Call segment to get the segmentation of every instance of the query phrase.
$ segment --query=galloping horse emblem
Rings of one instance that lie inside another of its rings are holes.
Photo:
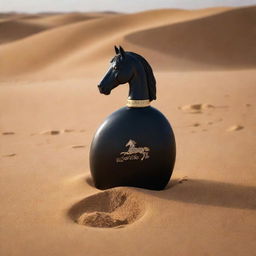
[[[127,144],[126,143],[126,147],[129,147],[127,152],[121,152],[120,155],[126,156],[130,156],[138,154],[141,154],[142,156],[140,160],[143,160],[149,158],[149,154],[147,153],[151,150],[147,147],[136,147],[136,142],[133,140],[129,140]],[[132,160],[135,158],[127,158],[129,159],[124,159],[127,160]]]

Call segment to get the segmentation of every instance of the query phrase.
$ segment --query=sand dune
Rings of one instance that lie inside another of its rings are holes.
[[[98,13],[93,14],[79,13],[69,13],[67,14],[47,15],[39,16],[38,18],[38,16],[34,18],[30,16],[31,17],[23,17],[22,20],[25,20],[31,22],[29,23],[44,25],[42,26],[55,27],[62,26],[68,24],[76,23],[77,22],[84,21],[92,19],[106,17],[106,15]]]
[[[186,60],[194,62],[198,68],[220,67],[231,68],[247,68],[256,66],[256,31],[255,27],[256,21],[256,7],[245,8],[232,10],[219,14],[191,21],[183,22],[138,32],[126,36],[125,39],[133,44],[137,44],[152,49],[165,55],[166,57],[166,63],[175,68],[178,64],[182,68],[182,63],[173,62],[172,57],[178,58],[186,63]]]
[[[114,44],[123,42],[123,38],[129,34],[137,31],[144,30],[149,28],[162,26],[171,23],[175,23],[186,20],[192,20],[204,16],[211,15],[227,10],[222,8],[215,8],[217,9],[201,10],[192,12],[179,10],[160,10],[144,12],[135,14],[107,16],[105,19],[96,19],[64,26],[49,30],[13,43],[0,47],[0,75],[3,76],[12,74],[13,76],[19,74],[28,73],[42,68],[48,66],[54,62],[56,72],[58,62],[62,71],[65,66],[69,71],[79,66],[88,64],[92,65],[92,61],[97,61],[102,60],[104,61],[111,56],[112,52],[110,49]],[[74,15],[70,17],[74,20]]]
[[[69,13],[67,14],[54,14],[48,15],[50,14],[26,15],[19,14],[13,15],[4,15],[0,23],[0,44],[9,42],[27,37],[38,32],[52,28],[74,23],[98,18],[102,18],[107,16],[111,16],[110,14],[98,13]]]
[[[11,19],[24,16],[24,15],[19,13],[13,12],[9,12],[5,13],[0,13],[0,22],[5,21],[8,19]]]
[[[42,31],[47,29],[47,27],[42,25],[28,24],[30,23],[20,21],[12,20],[7,20],[9,21],[1,22],[0,25],[0,44],[6,43],[27,37],[33,34],[38,33]]]
[[[255,65],[255,7],[245,8],[216,8],[200,10],[155,10],[133,14],[93,13],[72,13],[14,14],[0,15],[0,36],[3,43],[0,47],[0,175],[1,214],[0,254],[16,256],[45,255],[64,256],[143,255],[151,256],[162,255],[254,256],[255,249],[256,225],[255,118],[256,114],[255,99],[256,70]],[[89,169],[89,157],[90,143],[97,128],[110,113],[125,105],[129,89],[127,85],[120,85],[107,96],[99,94],[97,85],[104,74],[114,53],[113,45],[122,44],[126,50],[134,51],[144,56],[152,66],[157,82],[157,100],[150,103],[167,117],[174,130],[177,147],[177,159],[171,180],[164,191],[151,191],[146,189],[121,187],[99,192],[94,186]]]
[[[8,13],[0,13],[0,17],[1,19],[10,17],[16,15],[16,13],[14,12],[8,12],[10,13],[6,12]]]

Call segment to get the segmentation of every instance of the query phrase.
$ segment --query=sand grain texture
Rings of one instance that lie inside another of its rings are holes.
[[[155,10],[133,14],[107,13],[48,13],[31,15],[10,13],[0,15],[0,185],[1,210],[0,254],[16,256],[31,255],[77,256],[126,255],[166,255],[253,256],[256,249],[256,176],[255,172],[256,84],[256,10],[254,6],[243,8],[214,8],[199,10]],[[125,104],[128,92],[128,85],[119,86],[108,97],[98,94],[97,85],[105,73],[114,54],[113,45],[121,44],[127,50],[141,53],[152,65],[157,81],[157,101],[151,103],[168,118],[174,130],[177,143],[177,159],[172,179],[164,191],[155,191],[123,187],[100,191],[95,188],[89,172],[89,151],[92,138],[96,130],[107,116]]]
[[[81,201],[76,204],[70,209],[69,214],[72,219],[79,224],[94,227],[107,228],[118,227],[124,225],[131,224],[143,215],[144,209],[144,205],[143,201],[135,198],[131,192],[120,189],[113,189],[100,193],[96,194]]]

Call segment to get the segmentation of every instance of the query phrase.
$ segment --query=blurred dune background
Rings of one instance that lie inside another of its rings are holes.
[[[10,76],[15,77],[21,75],[38,72],[43,73],[52,72],[53,77],[59,73],[63,77],[64,69],[69,78],[73,73],[86,75],[90,74],[95,65],[106,63],[111,56],[111,48],[115,44],[120,44],[126,47],[134,49],[151,58],[152,65],[158,70],[199,70],[242,69],[255,67],[256,54],[255,43],[256,33],[255,29],[256,17],[256,6],[241,8],[215,8],[191,11],[187,10],[152,10],[134,14],[88,13],[27,15],[13,14],[1,19],[0,33],[1,39],[0,53],[1,61],[0,65],[1,78]]]
[[[254,255],[256,250],[255,238],[256,234],[256,117],[256,6],[240,7],[215,7],[191,10],[179,9],[158,9],[129,13],[112,11],[102,12],[86,12],[0,13],[0,130],[1,208],[0,255],[7,255],[170,255]],[[172,125],[177,139],[177,160],[170,184],[162,191],[150,191],[142,189],[121,187],[102,192],[95,188],[90,177],[88,157],[91,141],[94,133],[106,116],[126,104],[128,85],[119,86],[107,97],[99,94],[97,86],[109,66],[109,62],[114,55],[114,45],[120,45],[126,50],[138,53],[145,57],[152,66],[157,80],[157,100],[151,104],[162,111]]]

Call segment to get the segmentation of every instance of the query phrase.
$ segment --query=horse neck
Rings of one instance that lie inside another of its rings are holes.
[[[147,79],[146,74],[144,70],[143,66],[138,66],[138,67],[132,78],[129,82],[129,95],[128,99],[131,100],[145,100],[149,99],[149,92],[147,83]]]

